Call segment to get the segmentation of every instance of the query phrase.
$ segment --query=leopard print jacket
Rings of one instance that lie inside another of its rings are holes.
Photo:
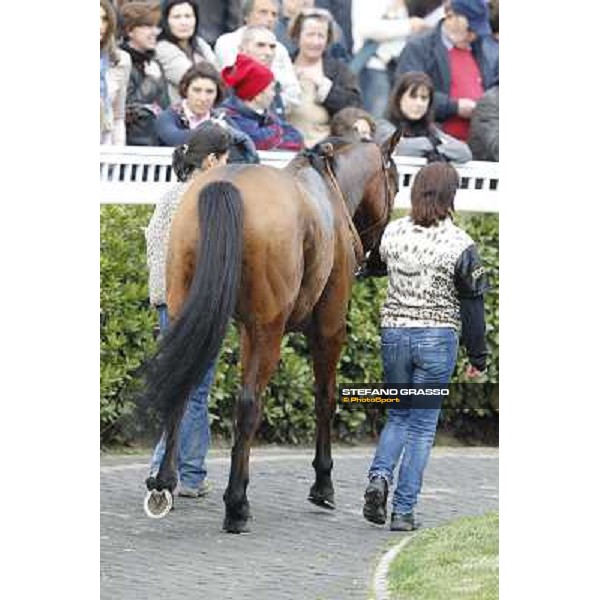
[[[380,252],[382,260],[387,263],[389,277],[386,299],[381,310],[381,327],[448,327],[458,330],[460,323],[460,303],[455,280],[456,268],[462,253],[475,244],[469,235],[447,218],[437,225],[425,228],[414,224],[410,216],[393,221],[386,229],[382,238]]]
[[[189,184],[189,180],[185,182],[178,182],[162,196],[156,205],[154,212],[145,233],[147,249],[147,263],[149,275],[149,296],[151,304],[155,306],[166,304],[166,262],[169,240],[169,233],[174,213],[178,206],[185,190]]]

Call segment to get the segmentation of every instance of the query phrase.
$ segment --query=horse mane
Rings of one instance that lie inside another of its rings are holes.
[[[375,143],[370,140],[352,141],[339,136],[328,136],[328,137],[312,146],[299,152],[290,163],[293,167],[300,168],[308,162],[317,172],[323,176],[326,174],[326,165],[329,164],[334,173],[337,173],[337,164],[336,157],[345,151],[348,147],[363,143]]]

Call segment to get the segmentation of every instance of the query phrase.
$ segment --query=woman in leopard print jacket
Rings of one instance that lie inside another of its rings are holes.
[[[387,266],[388,282],[387,296],[381,310],[381,348],[385,382],[394,386],[413,386],[408,391],[425,391],[418,386],[447,387],[456,364],[460,329],[469,360],[466,376],[473,379],[486,369],[484,292],[487,288],[486,274],[471,236],[453,223],[454,197],[459,185],[459,175],[449,163],[435,162],[422,168],[415,177],[411,193],[411,212],[409,216],[394,220],[385,229],[380,246],[380,257]],[[368,474],[369,483],[365,492],[363,514],[367,520],[379,524],[386,523],[388,489],[392,484],[396,464],[400,463],[392,504],[391,530],[410,531],[416,527],[413,510],[420,492],[424,473],[435,435],[441,406],[441,395],[422,401],[414,400],[411,406],[390,406],[387,410],[387,420]]]

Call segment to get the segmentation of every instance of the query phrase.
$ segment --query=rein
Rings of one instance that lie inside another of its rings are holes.
[[[382,170],[384,178],[385,196],[385,209],[384,213],[380,219],[362,231],[361,230],[361,235],[365,235],[381,225],[384,222],[388,223],[393,209],[393,198],[391,198],[387,176],[386,168],[383,157],[381,157]]]
[[[329,160],[325,160],[327,172],[336,191],[340,197],[342,201],[343,210],[350,230],[357,268],[361,268],[366,259],[365,254],[364,247],[360,238],[360,235],[357,230],[352,217],[349,212],[346,200],[331,166]]]

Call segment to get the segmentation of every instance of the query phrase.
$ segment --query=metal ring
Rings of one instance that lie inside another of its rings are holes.
[[[168,490],[159,491],[155,490],[148,491],[144,500],[144,511],[149,518],[158,519],[164,518],[169,513],[173,506],[173,498],[172,493]]]

